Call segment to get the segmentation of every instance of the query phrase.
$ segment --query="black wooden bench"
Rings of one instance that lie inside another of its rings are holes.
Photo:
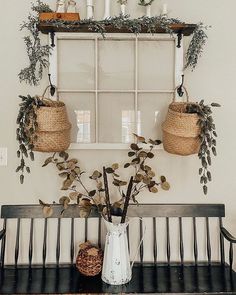
[[[41,205],[22,205],[16,206],[4,205],[1,209],[1,216],[3,220],[3,229],[0,233],[1,245],[1,258],[0,294],[64,294],[115,293],[190,294],[236,294],[236,273],[232,270],[233,260],[233,245],[236,240],[223,226],[222,219],[225,215],[224,204],[172,204],[150,205],[146,204],[137,206],[131,204],[129,211],[129,217],[145,217],[152,218],[153,236],[153,259],[151,263],[144,262],[144,246],[140,247],[140,260],[134,265],[132,281],[128,284],[123,286],[110,286],[102,282],[100,276],[92,277],[85,277],[78,272],[75,267],[75,240],[74,236],[75,226],[75,219],[79,217],[79,208],[75,205],[71,205],[64,213],[63,218],[60,214],[62,207],[54,204],[54,213],[50,218],[57,218],[57,240],[55,252],[55,265],[47,265],[48,222],[43,215]],[[8,219],[17,219],[17,226],[15,242],[15,250],[13,254],[15,258],[15,265],[4,265],[5,252],[7,251],[6,240]],[[61,245],[61,226],[62,218],[70,219],[70,261],[67,265],[60,263]],[[184,253],[183,222],[185,217],[192,218],[194,260],[190,262],[185,261]],[[19,265],[19,242],[22,231],[21,222],[23,218],[29,219],[30,224],[28,252],[28,265]],[[33,256],[35,228],[34,223],[37,218],[44,218],[44,227],[42,246],[36,248],[42,252],[42,265],[32,265]],[[157,262],[158,252],[157,243],[158,233],[156,228],[159,217],[165,218],[166,226],[166,251],[167,263]],[[212,261],[211,257],[212,249],[209,222],[210,217],[218,218],[219,225],[220,261]],[[207,261],[203,262],[198,261],[198,244],[196,218],[205,218]],[[179,263],[171,262],[170,218],[178,217],[179,253]],[[101,219],[96,212],[92,211],[90,218],[98,218],[98,244],[101,245]],[[229,265],[225,261],[224,238],[229,242]],[[88,219],[85,219],[85,241],[88,236]],[[141,238],[143,230],[143,223],[141,219],[139,226]]]

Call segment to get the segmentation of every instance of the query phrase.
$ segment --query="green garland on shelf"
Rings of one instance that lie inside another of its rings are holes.
[[[117,29],[125,29],[137,35],[141,32],[143,28],[146,28],[148,33],[154,34],[157,26],[163,29],[166,33],[173,34],[171,27],[174,24],[185,24],[178,19],[161,16],[148,17],[144,16],[136,19],[131,19],[129,15],[119,15],[119,16],[97,21],[92,19],[88,19],[77,21],[67,21],[59,19],[55,19],[44,21],[45,24],[47,24],[66,29],[71,29],[75,26],[82,25],[87,25],[90,30],[101,34],[105,39],[106,31],[106,26],[112,26]],[[42,79],[43,69],[48,67],[48,58],[50,54],[50,45],[42,45],[40,40],[38,27],[39,21],[39,12],[52,12],[48,5],[38,0],[36,5],[32,4],[32,10],[38,14],[36,15],[30,14],[27,22],[24,22],[20,29],[27,29],[32,35],[24,38],[30,63],[31,64],[19,73],[20,82],[24,81],[32,85],[38,85],[41,79]],[[200,57],[207,39],[206,30],[208,28],[201,23],[195,29],[188,49],[186,55],[186,61],[185,68],[189,68],[193,70],[195,68]]]
[[[52,12],[52,11],[47,4],[45,4],[39,0],[37,0],[37,3],[32,5],[31,9],[35,14],[30,13],[27,20],[20,26],[20,30],[27,29],[30,35],[25,36],[24,40],[26,47],[27,54],[29,59],[29,66],[22,69],[18,75],[20,82],[26,81],[25,82],[31,85],[37,86],[42,78],[43,70],[48,67],[48,58],[50,54],[50,45],[41,45],[40,33],[38,29],[39,19],[39,13],[44,12]]]

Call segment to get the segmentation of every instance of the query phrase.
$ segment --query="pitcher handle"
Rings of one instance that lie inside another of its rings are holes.
[[[143,234],[138,246],[136,251],[135,255],[131,264],[131,271],[132,269],[134,264],[137,257],[139,251],[144,239],[146,232],[146,225],[143,219],[144,218],[140,218],[139,216],[139,220],[141,220],[143,222],[144,228]]]

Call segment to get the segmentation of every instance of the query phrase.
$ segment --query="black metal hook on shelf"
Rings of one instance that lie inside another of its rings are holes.
[[[54,96],[54,95],[56,91],[56,87],[52,84],[51,79],[51,74],[48,74],[49,81],[50,91],[50,95],[53,96]]]
[[[183,35],[182,37],[182,31],[178,31],[177,36],[178,40],[177,44],[177,48],[181,48],[181,43]]]
[[[51,46],[51,47],[55,47],[55,33],[56,32],[52,31],[50,32]]]
[[[177,92],[180,97],[182,97],[184,93],[183,91],[184,79],[184,74],[180,77],[182,77],[182,81],[180,86],[177,88]]]

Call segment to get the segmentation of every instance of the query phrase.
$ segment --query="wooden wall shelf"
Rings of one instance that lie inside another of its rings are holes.
[[[89,30],[89,28],[87,24],[77,25],[72,25],[68,28],[61,27],[45,22],[40,21],[38,28],[41,32],[45,34],[51,33],[54,32],[66,32],[87,33],[95,33],[95,31],[93,31]],[[195,24],[174,24],[169,27],[173,30],[173,32],[177,34],[180,33],[184,35],[185,36],[190,36],[193,32],[195,30],[196,26]],[[128,29],[124,28],[118,29],[111,25],[107,25],[105,28],[106,33],[133,33],[128,30]],[[160,33],[162,34],[167,32],[162,28],[158,26],[156,29],[155,33]],[[140,32],[143,33],[148,33],[147,28],[142,28],[144,29]]]

